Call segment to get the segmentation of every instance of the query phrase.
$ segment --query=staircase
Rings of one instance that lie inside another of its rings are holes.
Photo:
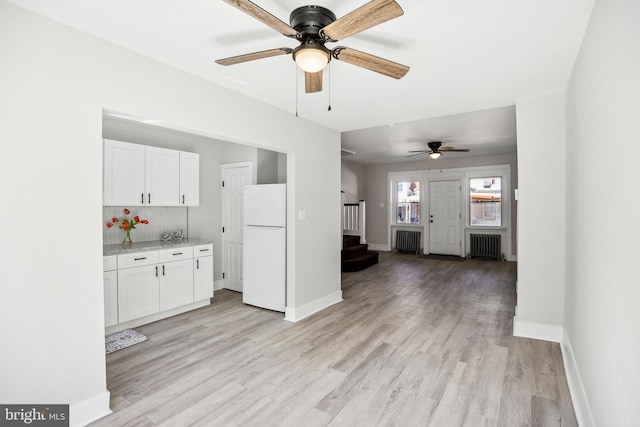
[[[360,237],[358,236],[343,235],[343,248],[341,252],[342,264],[342,272],[353,272],[362,270],[378,263],[378,252],[368,250],[368,244],[360,244]]]

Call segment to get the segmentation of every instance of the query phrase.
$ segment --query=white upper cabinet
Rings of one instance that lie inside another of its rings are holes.
[[[199,202],[199,154],[105,139],[104,144],[104,161],[103,206],[197,206]]]
[[[151,206],[179,206],[178,199],[180,188],[180,171],[179,166],[180,162],[179,151],[156,147],[146,146],[145,181],[145,204]]]
[[[141,206],[143,203],[143,196],[145,192],[145,146],[136,144],[110,140],[104,140],[104,170],[103,193],[103,204],[106,206]]]
[[[179,204],[182,206],[199,206],[199,153],[180,152],[180,195]]]

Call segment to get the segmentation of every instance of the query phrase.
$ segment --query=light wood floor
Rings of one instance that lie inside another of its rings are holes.
[[[113,414],[93,424],[97,426],[325,426],[577,426],[568,389],[558,344],[512,337],[512,320],[515,302],[515,263],[473,260],[458,262],[421,259],[411,255],[381,253],[380,263],[364,271],[342,275],[344,301],[298,323],[284,322],[282,314],[242,305],[241,294],[225,290],[216,293],[212,306],[138,328],[150,340],[107,356],[107,376]]]

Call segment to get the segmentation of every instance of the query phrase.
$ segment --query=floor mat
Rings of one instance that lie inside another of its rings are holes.
[[[149,339],[145,336],[133,330],[126,330],[118,332],[105,336],[105,348],[106,354],[107,354],[145,341]]]

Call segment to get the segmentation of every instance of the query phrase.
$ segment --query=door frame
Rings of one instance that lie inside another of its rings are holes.
[[[424,253],[427,254],[431,253],[432,222],[431,217],[431,199],[432,195],[431,190],[431,184],[440,182],[455,183],[459,187],[457,191],[458,193],[458,215],[459,213],[458,222],[458,234],[457,238],[459,242],[456,255],[463,257],[464,255],[462,243],[464,232],[464,224],[462,220],[462,215],[463,203],[461,199],[462,197],[462,183],[461,179],[450,179],[446,180],[442,179],[428,179],[428,186],[427,190],[428,198],[424,198],[428,201],[427,204],[429,217],[428,218],[429,221],[424,223],[427,225],[425,232],[428,238],[425,242],[426,242]]]
[[[222,190],[220,194],[221,200],[220,198],[221,238],[221,246],[222,258],[221,256],[222,263],[221,270],[223,274],[226,270],[227,264],[227,259],[225,247],[225,234],[222,230],[222,228],[228,225],[223,222],[226,203],[224,195],[224,190]],[[224,163],[220,165],[221,179],[221,186],[225,175],[225,169],[248,167],[251,177],[251,184],[255,184],[255,173],[253,161],[244,161],[246,162]],[[221,278],[222,288],[227,289],[227,278]]]

